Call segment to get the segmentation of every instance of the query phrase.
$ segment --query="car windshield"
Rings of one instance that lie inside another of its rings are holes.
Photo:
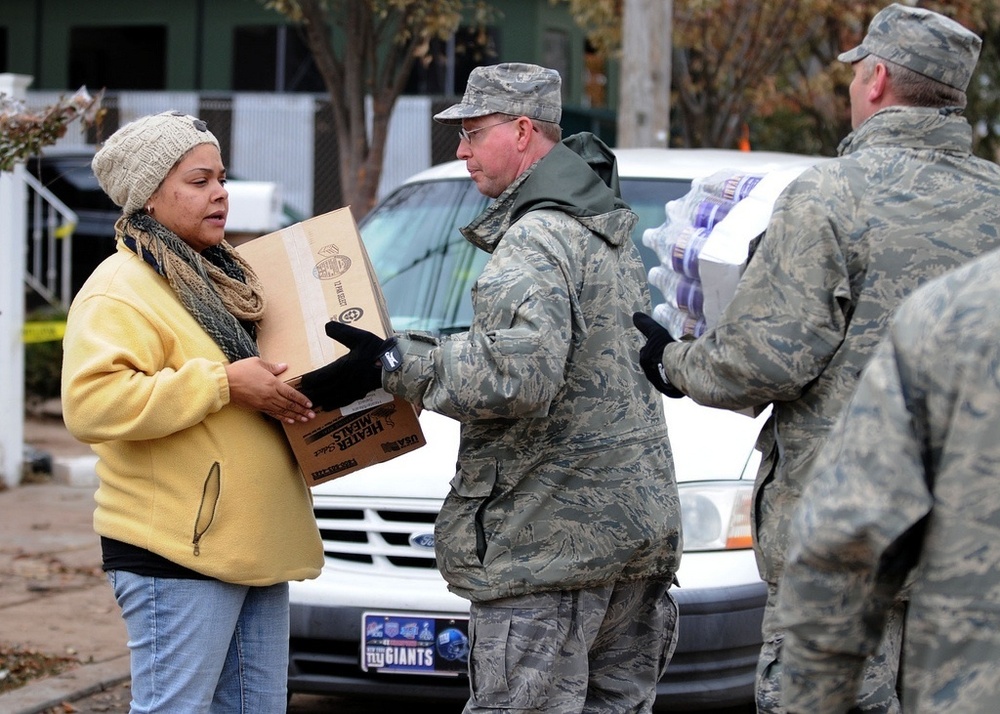
[[[489,256],[465,240],[459,230],[482,212],[489,201],[477,191],[472,181],[463,178],[422,182],[402,186],[366,216],[359,226],[386,300],[394,330],[420,330],[445,334],[468,329],[472,319],[471,289]],[[682,179],[621,179],[623,196],[640,218],[633,236],[647,269],[658,263],[655,253],[641,244],[643,230],[664,223],[665,203],[681,196],[689,190],[691,181]],[[664,300],[654,289],[653,304]]]
[[[486,206],[488,199],[478,193],[470,179],[434,181],[404,185],[379,205],[359,226],[368,252],[386,299],[394,330],[421,330],[444,333],[465,329],[471,324],[472,308],[468,292],[489,256],[467,242],[458,229],[470,223]]]

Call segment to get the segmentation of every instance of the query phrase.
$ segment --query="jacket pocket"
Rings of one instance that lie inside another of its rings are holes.
[[[498,471],[495,459],[471,461],[461,464],[459,472],[453,480],[451,485],[456,495],[468,500],[468,508],[475,508],[473,522],[474,526],[476,558],[480,564],[484,564],[487,546],[487,537],[484,521],[484,512],[497,489]]]
[[[497,480],[498,469],[494,458],[474,459],[460,460],[458,471],[451,481],[450,485],[455,494],[463,498],[475,499],[488,497],[493,491]]]
[[[214,462],[203,484],[203,491],[196,517],[193,534],[193,555],[200,556],[200,543],[201,539],[210,527],[213,521],[221,490],[221,468],[219,462]]]

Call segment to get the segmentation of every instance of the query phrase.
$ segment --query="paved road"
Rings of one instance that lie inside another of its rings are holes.
[[[292,698],[286,714],[390,714],[395,711],[401,714],[459,714],[462,709],[462,704],[443,702],[435,702],[424,704],[416,704],[409,702],[349,699],[345,698],[296,694]],[[71,702],[72,709],[57,707],[43,714],[64,714],[68,711],[78,714],[127,714],[129,707],[129,690],[126,684]]]
[[[433,702],[425,704],[415,704],[411,702],[389,702],[374,700],[361,700],[297,694],[293,696],[287,714],[327,714],[335,712],[339,714],[371,714],[375,712],[398,712],[402,714],[460,714],[464,704],[451,702]]]
[[[354,701],[331,697],[320,697],[298,694],[293,697],[287,714],[429,714],[460,714],[464,704],[448,702],[435,702],[424,704],[416,704],[409,702]],[[749,705],[744,707],[720,709],[704,711],[699,714],[754,714],[755,708]]]
[[[460,714],[463,707],[462,703],[448,702],[435,702],[421,703],[336,697],[294,694],[286,714]],[[73,702],[73,714],[125,714],[128,710],[128,690],[126,686],[111,691],[94,695],[85,699]],[[746,707],[711,710],[701,714],[753,714],[754,707]],[[65,714],[66,709],[57,709],[45,714]]]

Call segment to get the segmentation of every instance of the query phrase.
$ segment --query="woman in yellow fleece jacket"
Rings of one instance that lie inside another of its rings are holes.
[[[94,158],[93,169],[102,187],[124,211],[116,226],[116,252],[96,269],[73,300],[65,336],[62,395],[66,426],[99,455],[94,528],[101,537],[104,565],[127,626],[132,668],[132,712],[276,712],[285,708],[288,645],[288,581],[317,577],[323,564],[322,548],[308,492],[277,421],[305,421],[314,417],[309,400],[279,379],[284,366],[266,363],[258,357],[254,330],[265,302],[254,272],[223,239],[228,203],[220,146],[203,121],[173,111],[138,119],[113,134]]]

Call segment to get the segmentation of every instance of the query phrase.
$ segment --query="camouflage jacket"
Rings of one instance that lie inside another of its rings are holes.
[[[906,712],[993,712],[1000,701],[1000,678],[995,671],[1000,652],[1000,422],[1000,339],[1000,253],[994,252],[922,288],[904,302],[827,445],[822,449],[792,525],[787,567],[780,584],[778,612],[785,627],[783,696],[790,712],[848,712],[863,657],[876,649],[887,607],[904,582],[909,584],[902,671],[902,703]]]
[[[1000,166],[971,156],[971,128],[963,117],[930,109],[894,107],[878,111],[842,143],[841,157],[805,170],[778,198],[767,230],[718,325],[696,341],[667,345],[662,361],[669,380],[701,404],[736,409],[774,405],[758,443],[764,455],[756,486],[753,520],[755,549],[762,578],[777,583],[787,542],[787,524],[816,453],[878,343],[893,308],[918,285],[1000,244]]]
[[[606,182],[564,144],[558,145],[492,203],[463,233],[493,255],[473,288],[474,318],[470,331],[440,338],[411,333],[398,336],[404,363],[399,371],[384,374],[385,389],[462,422],[457,471],[435,526],[437,563],[453,592],[477,602],[545,590],[571,589],[658,576],[673,577],[680,554],[680,511],[661,398],[634,368],[641,337],[631,326],[631,313],[650,308],[643,266],[630,236],[637,218],[606,184],[617,182],[613,154],[589,140],[578,146],[601,165]]]

